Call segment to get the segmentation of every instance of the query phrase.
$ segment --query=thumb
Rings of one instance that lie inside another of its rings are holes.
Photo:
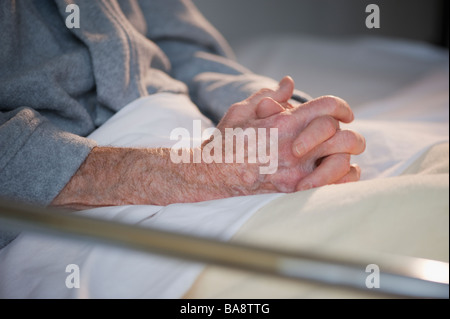
[[[292,96],[294,91],[295,85],[294,81],[290,76],[286,76],[279,82],[279,86],[275,92],[274,91],[273,99],[278,102],[281,103],[287,102]]]
[[[269,117],[273,115],[284,111],[285,109],[283,106],[273,99],[269,97],[264,97],[258,104],[256,110],[256,114],[259,119],[261,119]]]

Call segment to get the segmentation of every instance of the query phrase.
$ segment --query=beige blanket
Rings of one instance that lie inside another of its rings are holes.
[[[259,210],[233,237],[232,241],[251,243],[274,248],[297,250],[309,249],[313,252],[317,252],[349,257],[362,256],[375,264],[380,263],[389,255],[418,257],[448,262],[449,246],[449,143],[442,143],[433,147],[413,163],[401,176],[375,179],[342,185],[334,185],[303,192],[286,195],[273,201]],[[208,266],[199,277],[185,297],[190,298],[355,298],[380,297],[368,291],[357,291],[341,288],[309,283],[275,279],[249,273]]]

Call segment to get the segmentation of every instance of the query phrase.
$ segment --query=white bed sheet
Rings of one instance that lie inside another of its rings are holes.
[[[139,253],[101,245],[55,238],[43,235],[23,233],[12,243],[0,252],[0,298],[181,298],[203,270],[204,265]],[[406,169],[410,163],[433,145],[448,140],[448,61],[444,59],[438,68],[435,64],[409,85],[398,85],[392,96],[377,100],[371,100],[354,108],[358,119],[349,126],[364,134],[367,140],[367,152],[353,159],[363,168],[363,180],[398,175]],[[283,194],[240,197],[192,204],[176,204],[165,207],[151,206],[131,206],[100,208],[79,212],[84,215],[152,227],[156,227],[227,240],[260,208]],[[168,94],[159,94],[138,100],[127,106],[91,136],[102,145],[133,146],[171,146],[175,141],[170,141],[170,131],[176,127],[192,128],[192,120],[200,118],[206,129],[211,123],[201,115],[186,97]],[[65,286],[65,280],[68,275],[65,271],[67,264],[79,265],[81,277],[80,289],[70,289]],[[428,62],[429,56],[421,67]]]

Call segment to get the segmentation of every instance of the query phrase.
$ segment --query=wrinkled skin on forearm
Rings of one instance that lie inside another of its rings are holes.
[[[171,150],[166,148],[154,149],[145,149],[96,147],[91,152],[84,163],[57,197],[53,200],[52,205],[77,210],[105,206],[132,205],[143,205],[148,204],[165,206],[172,203],[189,202],[194,202],[229,197],[228,191],[221,183],[222,178],[220,170],[215,169],[213,165],[201,163],[177,164],[173,163],[170,158]]]

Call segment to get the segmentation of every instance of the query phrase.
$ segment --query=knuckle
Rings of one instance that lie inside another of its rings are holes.
[[[354,117],[353,112],[347,102],[341,98],[335,96],[329,95],[323,97],[324,101],[328,108],[330,114],[345,114],[345,120],[346,122],[350,122],[352,121]]]
[[[256,92],[256,96],[260,98],[268,97],[272,95],[273,95],[274,91],[272,89],[266,88],[261,89],[257,94]]]
[[[321,102],[329,108],[330,112],[333,112],[338,109],[338,98],[334,96],[330,95],[326,95],[321,98]]]
[[[240,103],[235,103],[233,104],[229,107],[228,112],[233,113],[235,113],[240,107],[241,109],[242,104]]]

